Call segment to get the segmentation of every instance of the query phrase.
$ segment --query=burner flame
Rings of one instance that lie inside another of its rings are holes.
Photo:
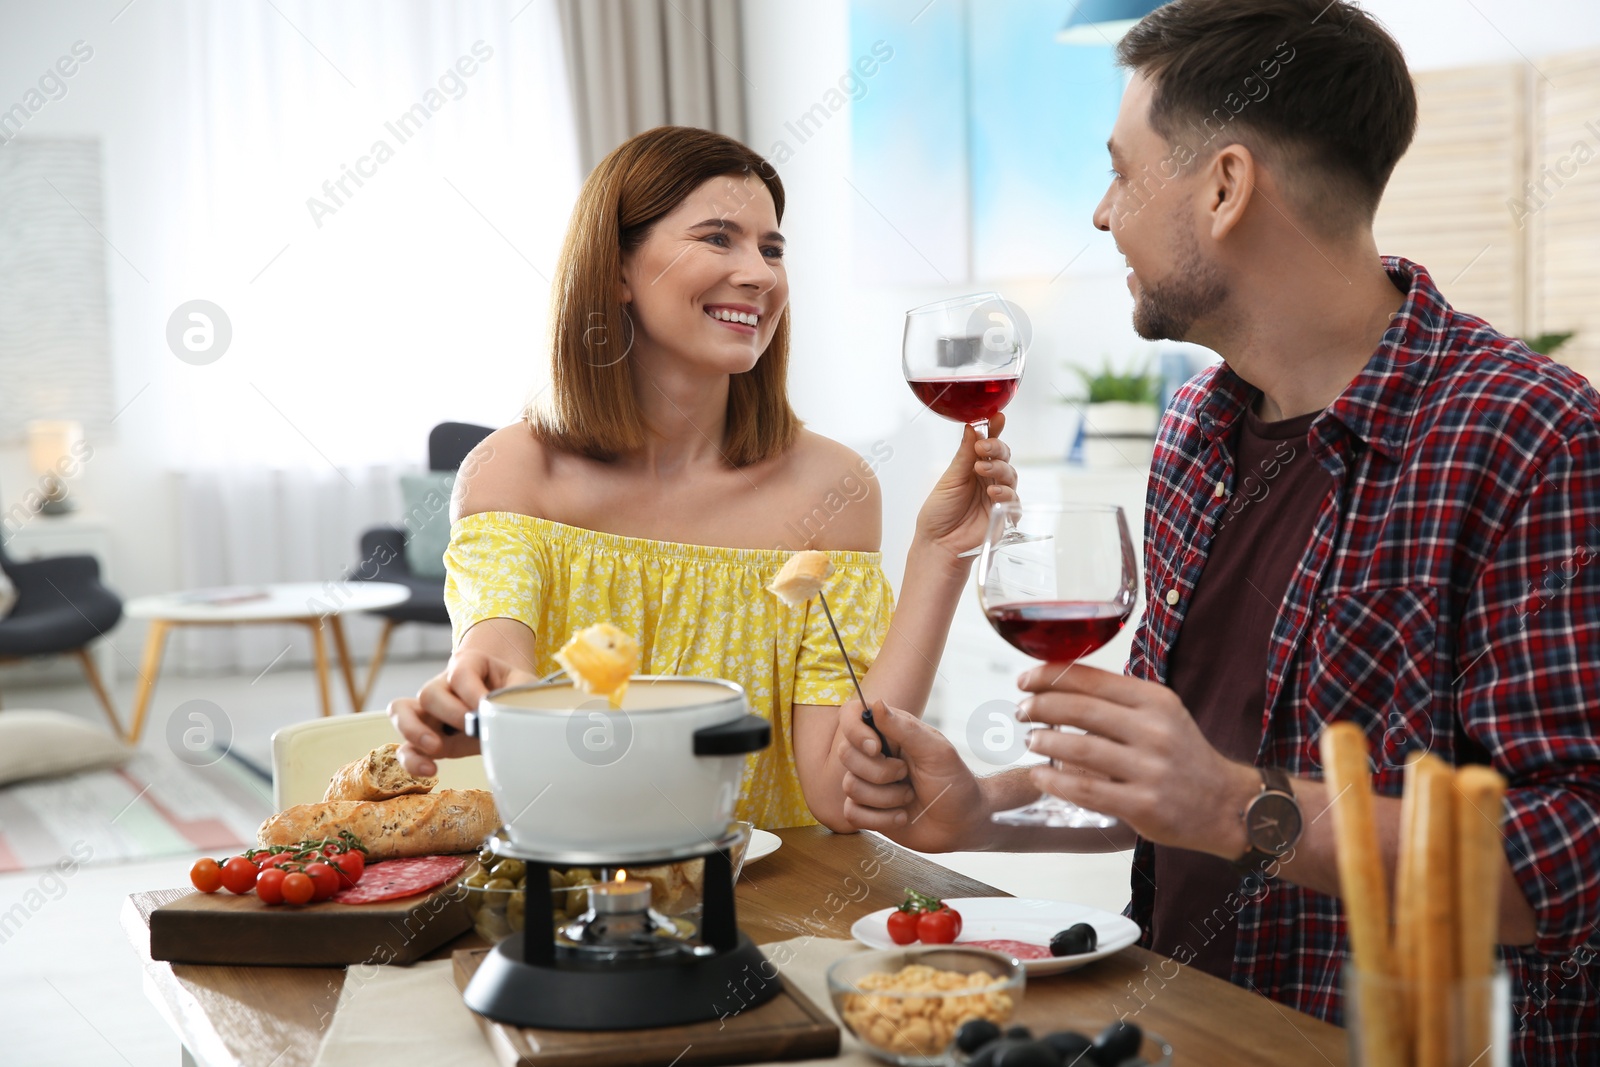
[[[620,883],[627,882],[627,873],[625,869],[618,869],[615,880]]]

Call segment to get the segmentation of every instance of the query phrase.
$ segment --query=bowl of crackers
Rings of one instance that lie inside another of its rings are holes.
[[[1016,960],[994,951],[956,946],[922,946],[852,954],[835,962],[825,975],[833,1006],[844,1027],[875,1057],[902,1067],[928,1067],[943,1063],[958,1029],[971,1020],[983,1019],[1002,1029],[1013,1017],[1021,1001],[1026,973]]]

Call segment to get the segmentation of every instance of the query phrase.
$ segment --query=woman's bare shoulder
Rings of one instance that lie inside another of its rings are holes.
[[[520,420],[493,432],[468,454],[459,470],[452,499],[452,522],[469,515],[487,512],[504,511],[537,516],[540,512],[539,487],[546,479],[549,463],[548,451],[526,422]]]
[[[815,534],[808,547],[824,550],[878,551],[882,542],[882,505],[874,470],[877,463],[842,443],[805,429],[789,453],[789,484],[808,520],[804,527]]]

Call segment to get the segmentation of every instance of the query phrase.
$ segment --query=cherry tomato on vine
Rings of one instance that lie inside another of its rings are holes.
[[[352,886],[361,878],[365,868],[365,856],[359,851],[351,851],[339,855],[334,860],[334,865],[340,873],[341,888]]]
[[[263,869],[257,879],[255,890],[258,897],[264,904],[275,905],[283,903],[284,899],[282,887],[288,873],[278,866],[271,866]]]
[[[288,904],[295,905],[303,905],[310,902],[313,896],[314,888],[312,880],[304,872],[294,871],[286,875],[281,884],[281,892],[283,901]]]
[[[887,922],[889,935],[894,944],[909,944],[918,940],[918,927],[919,913],[897,909],[889,914]]]
[[[227,860],[221,871],[221,881],[223,886],[233,893],[241,895],[250,892],[256,882],[259,872],[255,864],[243,856],[236,856]]]
[[[312,881],[314,886],[313,901],[320,901],[332,897],[341,887],[340,875],[337,869],[330,864],[319,862],[314,862],[307,865],[304,872]]]
[[[196,861],[190,872],[191,882],[198,891],[206,893],[215,893],[221,888],[223,883],[220,866],[215,859],[205,858]]]
[[[939,909],[922,912],[917,917],[917,934],[921,941],[930,944],[948,944],[955,941],[962,929],[962,921],[959,913],[943,904]]]

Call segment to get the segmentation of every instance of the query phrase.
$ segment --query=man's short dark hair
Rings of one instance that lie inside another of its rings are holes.
[[[1118,64],[1151,77],[1155,87],[1148,121],[1172,146],[1187,146],[1197,158],[1230,142],[1262,140],[1284,152],[1297,172],[1289,182],[1303,186],[1302,206],[1317,215],[1350,217],[1352,207],[1369,224],[1393,169],[1413,139],[1417,110],[1415,90],[1398,44],[1371,16],[1345,0],[1173,0],[1134,25],[1116,48]]]

